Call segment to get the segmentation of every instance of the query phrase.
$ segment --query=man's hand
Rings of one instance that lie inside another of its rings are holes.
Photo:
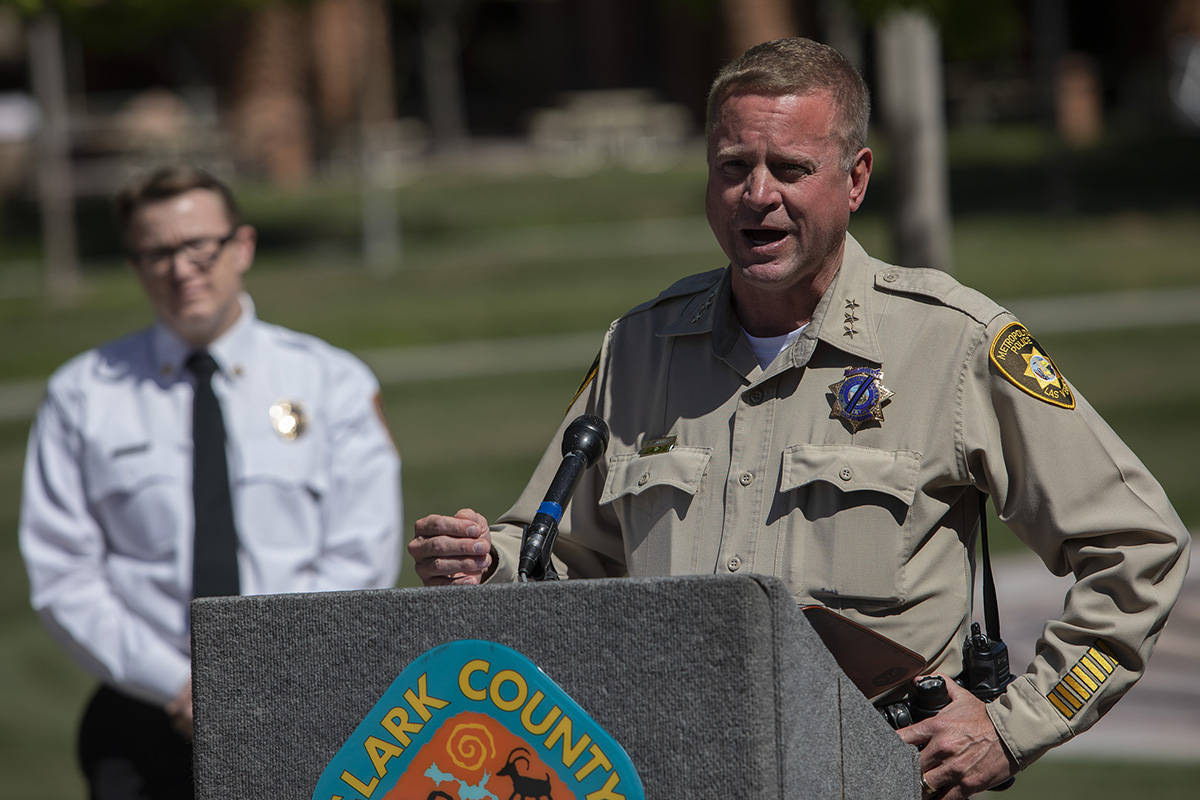
[[[1005,749],[986,711],[984,703],[948,677],[943,676],[952,702],[932,717],[897,731],[902,740],[920,749],[920,767],[925,785],[933,792],[926,792],[926,797],[961,800],[998,784],[1017,772],[1017,766]]]
[[[417,574],[426,586],[481,583],[492,567],[491,540],[487,520],[473,509],[461,509],[452,517],[437,515],[427,516],[415,522],[415,536],[408,545],[409,552],[414,560]]]
[[[165,706],[165,710],[168,715],[172,727],[181,735],[190,742],[193,738],[193,723],[192,683],[190,677],[176,697]]]

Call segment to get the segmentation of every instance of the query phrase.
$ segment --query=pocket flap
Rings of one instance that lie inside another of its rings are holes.
[[[328,488],[324,470],[314,463],[320,452],[319,443],[312,437],[302,437],[292,440],[277,438],[262,438],[241,449],[242,465],[242,480],[250,482],[265,481],[288,485],[301,485],[321,494]]]
[[[168,457],[161,447],[157,448],[149,442],[139,442],[90,452],[85,458],[87,487],[86,492],[89,500],[96,501],[110,495],[132,494],[149,484],[165,482],[182,482],[186,477],[179,472],[180,459]]]
[[[907,450],[883,450],[852,445],[829,445],[797,444],[784,449],[780,491],[789,491],[816,481],[823,481],[845,492],[867,490],[885,493],[911,506],[914,499],[921,458],[919,453]]]
[[[696,495],[711,457],[711,448],[705,447],[677,446],[667,452],[645,456],[633,453],[612,456],[608,460],[608,473],[599,503],[606,504],[624,495],[635,496],[654,486],[671,486],[692,495]]]

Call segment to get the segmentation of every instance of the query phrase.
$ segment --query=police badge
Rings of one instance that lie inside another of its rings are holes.
[[[842,380],[829,386],[833,396],[830,418],[840,419],[847,423],[855,433],[863,425],[871,423],[882,423],[884,419],[881,408],[894,394],[882,384],[883,370],[863,367],[847,367]]]
[[[294,440],[305,432],[307,425],[307,416],[298,402],[280,401],[271,406],[268,413],[273,430],[284,439]]]

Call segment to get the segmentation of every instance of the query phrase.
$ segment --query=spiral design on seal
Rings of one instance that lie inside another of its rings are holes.
[[[477,723],[461,723],[454,728],[447,739],[446,750],[453,762],[459,767],[466,770],[476,770],[483,766],[486,760],[495,757],[495,744],[492,734],[484,725]]]

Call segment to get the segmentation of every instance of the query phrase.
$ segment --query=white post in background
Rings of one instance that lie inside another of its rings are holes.
[[[367,270],[378,277],[386,277],[397,272],[402,258],[402,237],[400,215],[396,197],[397,187],[394,159],[400,157],[389,149],[388,133],[393,133],[394,114],[389,102],[381,101],[379,97],[391,94],[392,85],[390,79],[385,80],[385,71],[391,69],[391,53],[383,53],[379,41],[380,32],[374,26],[387,30],[386,4],[359,1],[358,12],[360,45],[358,115],[362,216],[361,235],[363,259]],[[385,115],[380,106],[389,109]]]
[[[63,297],[75,291],[80,283],[74,214],[74,193],[70,162],[70,126],[61,33],[58,19],[47,10],[35,16],[28,27],[30,73],[33,91],[42,115],[42,125],[37,137],[35,170],[42,227],[46,290],[54,297]]]
[[[878,24],[877,37],[879,97],[892,148],[891,163],[896,178],[897,192],[894,221],[895,261],[901,265],[937,267],[950,272],[952,265],[948,167],[946,155],[943,77],[939,31],[929,15],[918,11],[907,10],[890,13]]]

